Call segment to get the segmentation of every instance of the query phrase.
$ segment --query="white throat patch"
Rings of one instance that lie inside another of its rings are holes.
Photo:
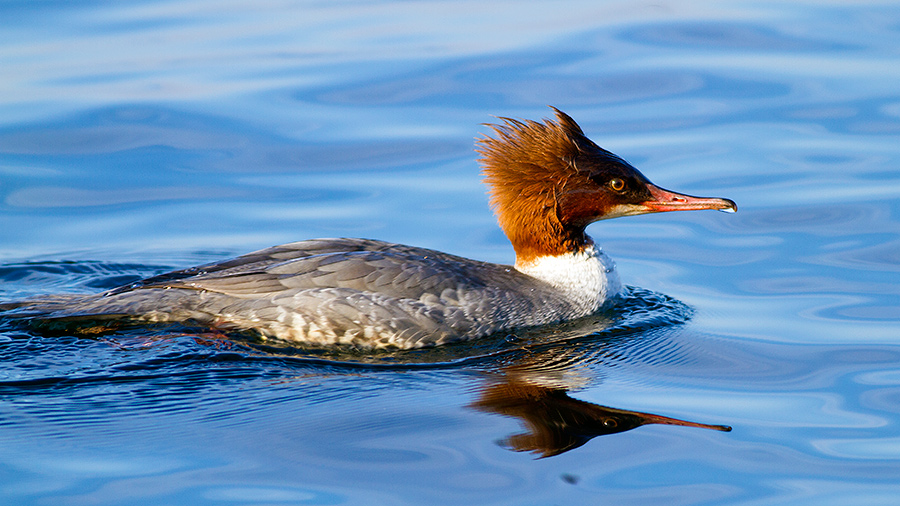
[[[615,268],[615,263],[596,246],[592,245],[581,251],[561,255],[540,257],[529,263],[517,263],[515,267],[520,272],[548,283],[558,290],[578,308],[588,314],[597,311],[604,302],[617,295],[621,290],[621,283]]]

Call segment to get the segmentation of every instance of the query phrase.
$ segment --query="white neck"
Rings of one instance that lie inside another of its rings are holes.
[[[580,251],[553,256],[545,256],[526,263],[517,261],[515,268],[520,272],[548,283],[559,291],[586,315],[598,310],[604,302],[617,295],[621,290],[621,283],[615,268],[615,263],[595,245],[591,245]]]

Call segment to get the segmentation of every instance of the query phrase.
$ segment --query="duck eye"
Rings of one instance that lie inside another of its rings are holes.
[[[620,192],[624,190],[626,185],[624,180],[619,178],[613,178],[608,182],[608,186],[615,192]]]

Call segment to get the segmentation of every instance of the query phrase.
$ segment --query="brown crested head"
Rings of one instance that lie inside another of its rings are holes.
[[[500,118],[504,123],[489,125],[496,135],[477,139],[477,148],[494,210],[502,228],[514,246],[518,262],[529,262],[541,256],[552,256],[577,251],[591,243],[584,231],[586,226],[594,221],[622,216],[676,210],[707,209],[736,210],[735,203],[726,199],[699,198],[667,191],[655,186],[627,161],[591,142],[573,119],[556,108],[552,108],[556,114],[556,120],[546,119],[542,122]]]

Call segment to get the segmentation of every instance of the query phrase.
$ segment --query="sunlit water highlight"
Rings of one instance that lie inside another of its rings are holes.
[[[627,159],[663,188],[735,199],[741,211],[636,217],[599,223],[588,229],[635,291],[619,310],[562,326],[438,349],[370,355],[352,350],[319,350],[177,327],[136,327],[96,336],[45,333],[13,321],[0,322],[0,503],[37,504],[897,504],[898,486],[900,263],[900,95],[897,90],[900,10],[891,3],[628,2],[612,3],[429,2],[222,3],[145,1],[122,3],[6,2],[0,15],[0,303],[42,294],[96,292],[165,271],[222,259],[266,246],[314,237],[361,236],[411,244],[508,264],[513,255],[489,211],[471,141],[495,115],[539,119],[554,105],[574,116],[593,140]],[[734,427],[730,433],[654,424],[601,436],[598,427],[566,421],[566,430],[522,439],[542,408],[522,414],[527,399],[564,412],[600,416],[600,406]]]

